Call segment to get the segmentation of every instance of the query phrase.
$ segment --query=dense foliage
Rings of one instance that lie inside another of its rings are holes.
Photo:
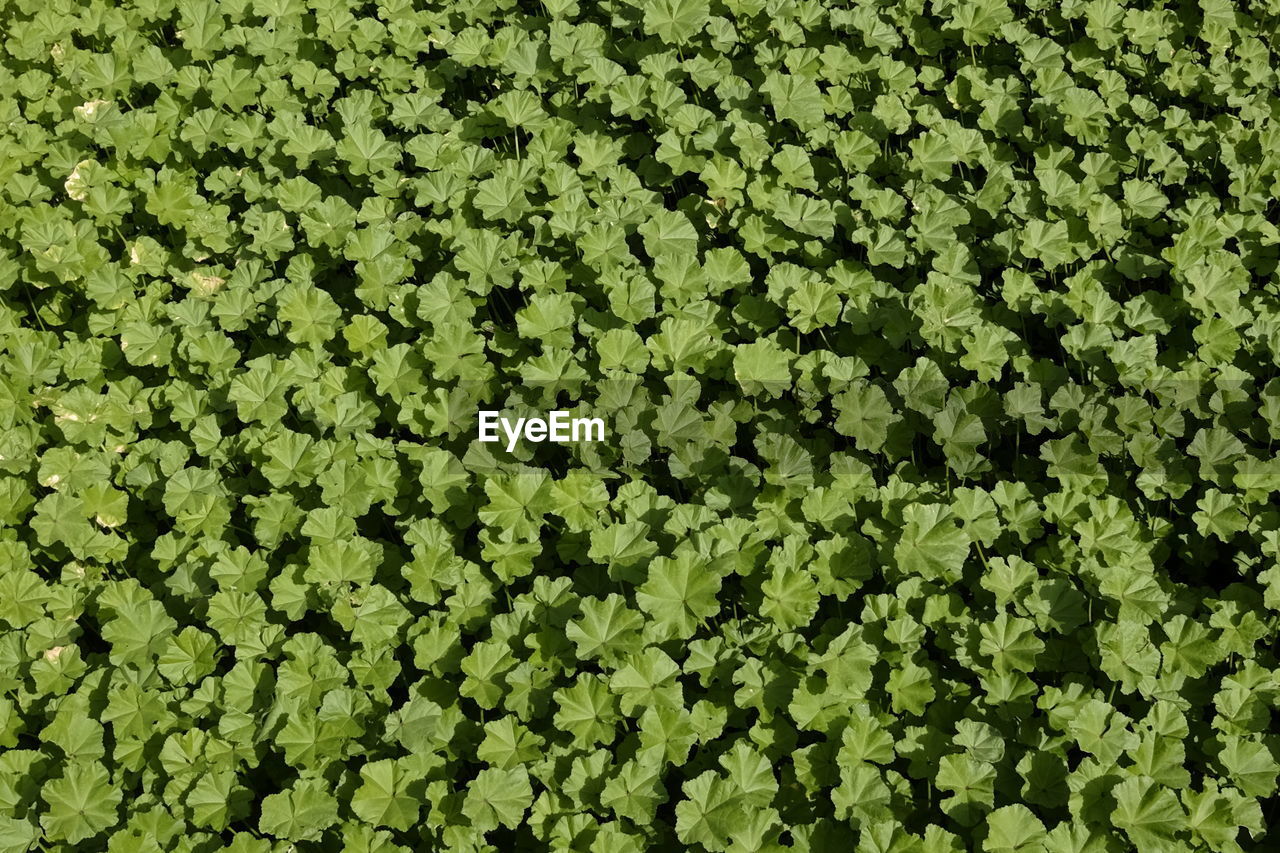
[[[1276,0],[1123,3],[1118,0],[602,0],[419,0],[4,0],[0,30],[0,851],[642,850],[1076,853],[1274,850],[1280,746],[1280,509],[1279,95]],[[605,442],[506,446],[475,441],[478,409],[525,415],[557,409],[607,420]]]

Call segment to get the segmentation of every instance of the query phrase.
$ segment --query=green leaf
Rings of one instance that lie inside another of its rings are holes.
[[[960,580],[962,569],[970,551],[970,540],[965,531],[954,523],[956,519],[945,506],[937,504],[919,504],[906,507],[903,512],[904,524],[902,536],[894,550],[894,557],[900,570],[909,575],[919,575],[926,578],[956,582]]]
[[[989,814],[986,819],[988,834],[983,843],[983,850],[989,853],[1039,853],[1046,849],[1044,843],[1046,832],[1044,825],[1026,806],[1015,804],[997,809]]]
[[[1148,778],[1136,776],[1124,780],[1111,791],[1117,805],[1111,817],[1139,850],[1156,850],[1172,842],[1176,834],[1186,827],[1186,814],[1172,792]]]
[[[720,578],[710,571],[695,558],[686,553],[674,559],[660,558],[651,563],[647,579],[636,592],[636,600],[641,609],[649,615],[655,627],[663,637],[691,638],[702,621],[716,614],[721,606],[715,597],[721,586]]]
[[[706,25],[709,17],[709,6],[706,0],[645,0],[642,7],[644,11],[644,25],[646,32],[655,34],[667,44],[683,45],[688,43],[698,36]]]
[[[640,614],[628,608],[624,599],[616,594],[611,594],[604,599],[584,598],[580,605],[581,619],[566,625],[566,637],[575,644],[580,659],[602,658],[606,660],[618,660],[633,649],[644,621]]]
[[[39,828],[29,821],[7,816],[0,816],[0,850],[4,853],[25,853],[39,840],[40,834]]]
[[[337,822],[336,800],[318,780],[304,780],[297,783],[288,790],[269,795],[263,800],[259,822],[260,832],[295,841],[318,840],[325,829]]]
[[[778,396],[791,386],[790,358],[771,341],[763,340],[748,344],[741,345],[735,349],[733,364],[733,376],[745,393],[763,393],[769,396]]]
[[[118,809],[123,799],[120,790],[112,784],[107,770],[95,761],[79,761],[66,766],[62,775],[43,786],[41,796],[48,809],[39,818],[47,839],[75,844],[86,841],[115,826],[119,820]]]
[[[533,800],[533,793],[528,774],[524,767],[505,770],[498,768],[488,768],[481,771],[467,787],[462,811],[480,832],[487,832],[500,826],[511,828],[517,827]]]
[[[367,763],[361,768],[360,777],[361,783],[352,796],[350,806],[359,818],[369,824],[399,830],[409,830],[418,819],[421,803],[419,797],[410,790],[415,780],[397,760],[385,759]]]

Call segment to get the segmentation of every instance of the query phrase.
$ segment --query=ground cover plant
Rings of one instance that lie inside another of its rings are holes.
[[[201,851],[639,850],[1079,853],[1276,850],[1280,599],[1280,365],[1278,3],[1268,2],[670,0],[389,2],[334,0],[4,0],[0,29],[0,851]],[[604,441],[479,443],[477,411],[603,418]]]

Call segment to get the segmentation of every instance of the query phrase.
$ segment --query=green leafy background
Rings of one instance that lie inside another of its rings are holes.
[[[1280,492],[1279,62],[1280,5],[1270,2],[655,0],[352,3],[347,0],[6,0],[0,16],[0,850],[193,851],[638,850],[1087,853],[1272,850],[1277,809]],[[503,448],[473,440],[479,408],[521,417],[555,408],[607,420],[607,442]]]

